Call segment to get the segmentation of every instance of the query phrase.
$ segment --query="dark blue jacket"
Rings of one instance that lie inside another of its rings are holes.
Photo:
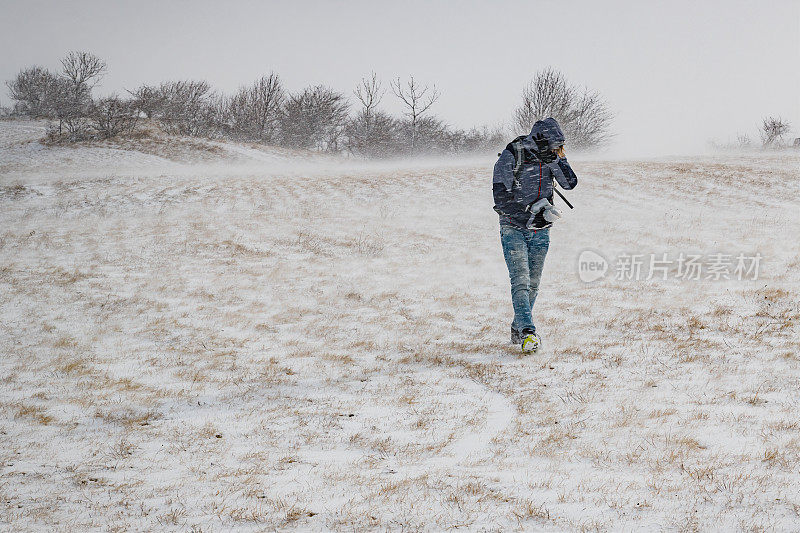
[[[553,178],[564,189],[573,189],[577,184],[577,177],[565,158],[559,158],[552,152],[564,144],[564,135],[555,119],[550,118],[535,122],[529,135],[523,138],[524,159],[516,180],[513,171],[516,163],[515,154],[507,147],[501,154],[494,167],[493,178],[494,210],[500,215],[500,223],[525,228],[531,216],[526,209],[541,198],[546,198],[553,204]],[[548,225],[543,218],[535,221],[538,228]]]

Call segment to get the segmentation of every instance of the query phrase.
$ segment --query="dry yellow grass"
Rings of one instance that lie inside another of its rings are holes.
[[[488,167],[370,170],[297,176],[270,173],[119,177],[2,177],[0,193],[0,311],[5,320],[0,339],[3,354],[0,395],[0,525],[13,529],[216,530],[682,530],[790,528],[800,520],[793,468],[800,456],[793,401],[799,370],[797,253],[784,251],[798,225],[788,209],[772,207],[779,219],[771,231],[742,222],[737,202],[757,191],[756,203],[778,202],[786,194],[750,175],[763,161],[574,162],[583,182],[570,197],[578,207],[555,229],[536,310],[545,348],[530,359],[506,343],[510,314],[507,281],[493,212],[487,203]],[[761,281],[750,283],[579,281],[573,265],[581,248],[601,248],[610,255],[635,243],[645,252],[708,246],[758,248],[770,260]],[[684,172],[714,191],[731,189],[714,203],[691,193]],[[799,179],[793,162],[769,161],[792,187]]]

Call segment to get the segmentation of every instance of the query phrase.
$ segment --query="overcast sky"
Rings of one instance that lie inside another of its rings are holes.
[[[360,78],[373,70],[387,83],[392,77],[414,75],[418,81],[437,85],[443,95],[432,111],[455,127],[509,123],[523,87],[541,67],[551,66],[561,70],[570,80],[601,92],[616,115],[614,152],[647,155],[695,152],[710,139],[731,140],[740,132],[756,138],[759,121],[765,115],[780,115],[792,122],[794,136],[800,133],[800,1],[697,1],[642,2],[577,1],[501,2],[328,1],[262,2],[197,0],[193,1],[58,1],[0,0],[0,79],[7,80],[32,63],[57,70],[59,58],[72,49],[88,50],[106,59],[110,70],[98,90],[102,95],[149,83],[185,78],[204,79],[226,93],[271,71],[279,73],[289,91],[320,82],[350,94]],[[394,98],[388,92],[381,107],[393,113],[400,110]],[[0,102],[11,104],[3,90]]]

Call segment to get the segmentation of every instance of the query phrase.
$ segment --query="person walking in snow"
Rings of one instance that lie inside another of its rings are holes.
[[[523,352],[530,353],[538,350],[541,343],[532,318],[532,309],[537,296],[544,262],[549,246],[549,227],[561,216],[553,204],[554,178],[563,189],[573,189],[577,184],[577,177],[567,161],[564,151],[564,135],[557,121],[553,117],[535,122],[529,135],[519,137],[507,145],[494,166],[493,181],[494,210],[499,214],[501,243],[509,273],[514,317],[511,327],[511,342],[521,345]]]

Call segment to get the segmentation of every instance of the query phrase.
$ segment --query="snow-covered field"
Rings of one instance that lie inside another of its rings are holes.
[[[33,141],[44,131],[34,123],[0,123],[0,529],[73,531],[372,530],[800,530],[800,245],[800,155],[794,153],[620,161],[571,160],[581,182],[567,197],[577,206],[554,228],[535,317],[545,347],[537,356],[524,357],[507,341],[511,310],[509,288],[490,191],[492,159],[462,164],[349,166],[321,160],[293,164],[286,154],[242,146],[224,146],[194,163],[112,147],[44,147]],[[680,279],[677,262],[651,279],[621,280],[624,253],[643,256],[645,279],[651,255],[762,255],[757,279]],[[590,284],[578,278],[578,256],[590,248],[610,261],[606,276]]]

